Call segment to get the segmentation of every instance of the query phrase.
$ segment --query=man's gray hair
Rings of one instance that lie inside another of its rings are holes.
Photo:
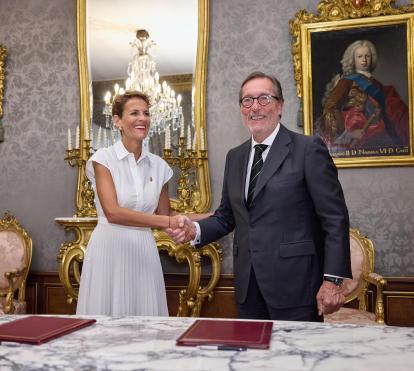
[[[355,73],[355,52],[357,48],[364,47],[368,47],[370,51],[371,55],[371,63],[369,67],[371,73],[375,69],[377,61],[377,54],[376,49],[374,45],[371,41],[367,40],[357,40],[349,45],[345,51],[343,57],[341,61],[342,67],[342,71],[343,75],[347,75]]]
[[[265,78],[269,79],[272,83],[273,89],[273,93],[282,103],[284,100],[281,85],[278,79],[274,76],[266,74],[260,71],[255,71],[248,75],[241,85],[239,92],[239,103],[243,97],[242,95],[242,91],[244,86],[247,82],[257,78]]]

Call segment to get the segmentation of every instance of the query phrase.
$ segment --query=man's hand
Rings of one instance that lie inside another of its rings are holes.
[[[174,216],[170,216],[169,219],[170,229],[175,230],[180,228],[184,228],[185,224],[185,219],[186,217],[182,215],[176,215]]]
[[[344,303],[345,299],[342,288],[335,285],[333,282],[324,281],[320,288],[316,297],[317,299],[318,315],[325,315],[333,313],[339,310]]]
[[[168,228],[164,230],[175,242],[181,244],[193,240],[196,236],[196,228],[194,224],[187,216],[183,215],[179,215],[173,218],[179,218],[178,226],[175,228]]]

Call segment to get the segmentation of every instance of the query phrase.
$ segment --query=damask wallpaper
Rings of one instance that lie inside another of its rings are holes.
[[[75,172],[63,162],[67,128],[75,128],[78,122],[79,110],[79,97],[76,54],[76,8],[74,0],[0,0],[0,42],[9,49],[4,119],[6,134],[5,142],[0,143],[0,212],[9,209],[19,218],[34,238],[33,270],[57,270],[56,256],[60,243],[70,238],[52,221],[55,217],[73,215],[74,209]],[[289,1],[262,0],[254,2],[243,0],[211,0],[211,11],[207,88],[207,119],[209,156],[213,196],[213,208],[219,206],[225,156],[228,150],[248,138],[248,132],[241,124],[237,99],[239,86],[244,77],[253,70],[261,70],[277,75],[283,85],[285,104],[282,122],[290,129],[301,132],[297,124],[299,103],[295,93],[288,22],[301,7],[315,12],[318,1],[293,0]],[[339,173],[350,213],[351,224],[373,240],[376,250],[376,271],[388,276],[414,276],[414,195],[412,191],[414,179],[414,168],[339,169]],[[232,273],[231,243],[233,237],[229,236],[220,241],[224,250],[223,273]],[[168,262],[164,266],[166,272],[181,270],[179,266]]]
[[[76,45],[76,2],[72,0],[0,0],[0,43],[7,47],[8,53],[3,123],[5,130],[5,141],[0,144],[0,211],[1,217],[6,209],[11,211],[33,238],[33,255],[32,270],[57,271],[57,254],[61,243],[66,239],[64,230],[54,222],[54,218],[60,216],[71,216],[74,212],[75,171],[64,162],[67,129],[72,127],[72,133],[79,120],[79,96]]]

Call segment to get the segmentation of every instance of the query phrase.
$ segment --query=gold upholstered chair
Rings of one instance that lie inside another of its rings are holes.
[[[16,219],[7,211],[0,221],[0,314],[22,314],[26,312],[25,291],[26,281],[32,257],[32,240]]]
[[[356,300],[358,304],[358,309],[342,307],[338,312],[325,316],[325,322],[332,323],[371,324],[384,324],[383,288],[387,281],[378,274],[374,273],[374,249],[372,241],[366,237],[362,236],[359,230],[355,229],[350,229],[350,238],[351,260],[353,280],[344,280],[343,288],[345,292],[346,299],[345,304],[352,302]],[[368,312],[368,287],[370,283],[376,286],[375,313]]]

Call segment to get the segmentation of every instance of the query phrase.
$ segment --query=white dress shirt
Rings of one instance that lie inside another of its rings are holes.
[[[259,144],[263,144],[268,146],[262,153],[263,164],[264,163],[266,159],[269,152],[270,148],[273,143],[274,139],[275,139],[280,127],[280,126],[279,122],[276,127],[272,133],[261,143],[256,142],[253,138],[251,139],[252,143],[248,164],[246,177],[245,182],[245,198],[247,201],[248,192],[250,177],[251,170],[253,162],[255,150],[254,149],[255,145]]]

